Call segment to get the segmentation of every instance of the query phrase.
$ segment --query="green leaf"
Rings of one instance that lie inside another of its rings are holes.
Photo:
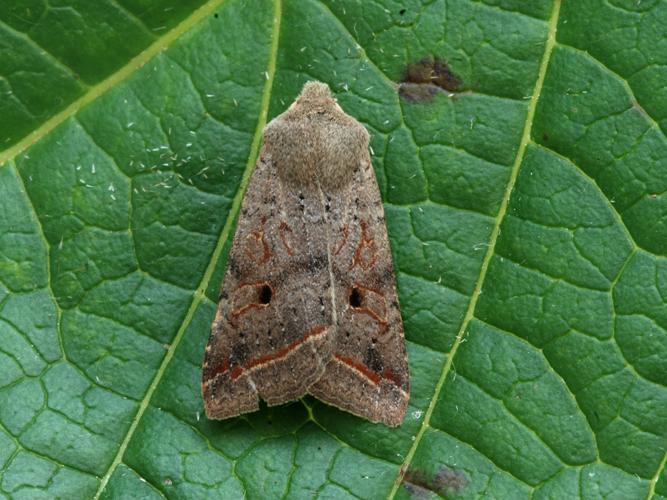
[[[661,0],[534,0],[337,1],[295,0],[142,1],[3,2],[0,8],[0,383],[0,495],[12,498],[275,498],[495,497],[500,498],[667,498],[667,28],[667,5]],[[374,425],[310,399],[218,423],[205,419],[200,392],[201,363],[234,224],[267,120],[284,110],[310,78],[328,82],[343,108],[368,126],[394,254],[411,368],[412,396],[406,420],[398,430]],[[397,86],[424,58],[445,63],[457,83],[451,93],[421,84]]]

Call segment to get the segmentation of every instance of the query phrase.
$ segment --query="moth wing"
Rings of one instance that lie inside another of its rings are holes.
[[[409,374],[403,329],[396,290],[392,258],[386,230],[382,201],[367,149],[350,183],[338,192],[326,193],[331,199],[330,218],[330,246],[336,294],[335,300],[337,320],[336,337],[333,353],[323,376],[308,391],[320,400],[372,421],[392,426],[400,425],[406,412],[409,396]]]
[[[222,419],[257,410],[260,398],[272,406],[294,400],[306,394],[309,386],[320,378],[331,355],[333,333],[332,306],[330,298],[331,283],[326,252],[326,239],[313,234],[322,229],[309,223],[321,210],[321,203],[300,197],[299,193],[284,189],[265,146],[253,173],[244,198],[220,294],[218,307],[205,354],[202,384],[206,413],[209,418]]]

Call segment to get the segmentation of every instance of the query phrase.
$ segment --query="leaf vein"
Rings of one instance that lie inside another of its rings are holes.
[[[654,117],[644,108],[635,94],[634,90],[626,78],[616,71],[612,69],[605,63],[587,50],[578,48],[560,41],[556,43],[562,47],[580,53],[598,65],[606,71],[617,77],[625,88],[632,101],[633,105],[636,105],[647,119],[651,127],[655,129],[667,140],[667,132],[661,128]]]
[[[454,345],[444,365],[439,379],[436,385],[433,396],[424,416],[422,424],[400,470],[399,475],[389,495],[390,500],[394,498],[398,491],[402,480],[402,476],[410,465],[413,458],[426,430],[430,425],[430,420],[439,397],[453,363],[453,359],[462,341],[468,325],[474,316],[475,309],[488,269],[490,261],[495,251],[495,247],[500,230],[500,225],[504,218],[512,191],[529,141],[535,111],[544,81],[552,50],[555,44],[556,30],[560,8],[560,0],[555,0],[548,26],[548,34],[533,93],[528,105],[525,124],[522,136],[502,202],[491,234],[488,248],[480,269],[479,277]]]
[[[257,121],[257,125],[251,146],[251,150],[240,185],[225,223],[221,231],[217,244],[197,290],[193,294],[193,298],[184,320],[176,335],[144,397],[129,429],[111,465],[101,480],[95,499],[99,499],[115,469],[121,461],[132,437],[147,407],[180,342],[198,307],[204,298],[210,281],[222,252],[224,246],[230,234],[234,220],[240,208],[242,198],[258,155],[262,132],[267,119],[269,102],[275,75],[281,15],[281,0],[275,0],[271,44],[267,72],[269,76],[264,85],[260,114]]]

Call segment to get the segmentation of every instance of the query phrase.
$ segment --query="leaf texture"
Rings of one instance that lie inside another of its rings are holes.
[[[0,495],[10,498],[479,498],[667,498],[667,45],[667,4],[662,0],[532,0],[458,0],[357,2],[353,0],[71,1],[58,3],[7,2],[0,6],[0,342]],[[344,109],[368,128],[394,256],[410,361],[412,392],[407,418],[398,430],[371,424],[310,399],[226,421],[212,422],[204,417],[199,385],[203,355],[234,224],[266,122],[286,108],[307,80],[327,81]],[[424,82],[398,85],[430,64],[450,71],[449,91]]]

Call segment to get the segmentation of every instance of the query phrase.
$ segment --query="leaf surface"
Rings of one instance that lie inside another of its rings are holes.
[[[6,2],[0,8],[0,304],[0,494],[12,498],[238,498],[423,498],[434,497],[667,498],[667,74],[667,5],[664,1],[448,0],[395,2],[227,0],[223,1],[125,0],[114,2]],[[394,255],[411,368],[412,396],[405,422],[398,430],[371,424],[310,399],[222,422],[208,421],[203,414],[200,387],[201,363],[234,224],[267,120],[286,109],[307,79],[328,82],[343,108],[368,127]],[[421,83],[398,86],[406,78],[447,66],[449,91]]]

